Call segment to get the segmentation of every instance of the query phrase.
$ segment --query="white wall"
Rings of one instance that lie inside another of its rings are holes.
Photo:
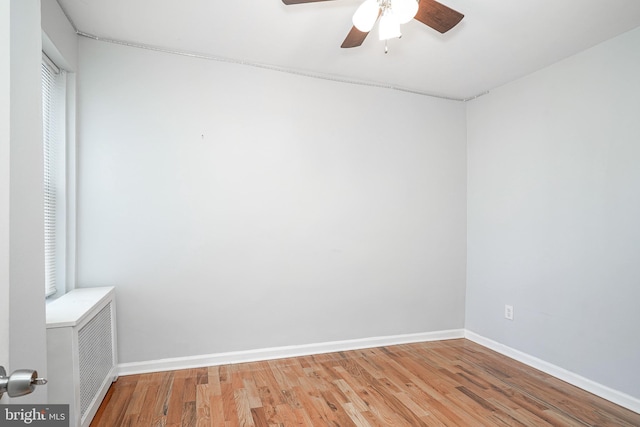
[[[637,306],[640,299],[640,80],[640,28],[499,89],[468,104],[468,265],[466,327],[479,334],[640,399],[640,311]],[[514,304],[515,321],[504,320],[504,304]]]
[[[40,0],[10,0],[10,104],[9,117],[10,145],[9,224],[9,301],[10,305],[9,322],[9,356],[12,370],[23,368],[37,369],[41,375],[46,376],[46,352],[44,290],[44,250],[43,183],[41,89],[41,53]],[[46,387],[39,387],[33,394],[20,399],[20,403],[37,402],[46,402]]]
[[[44,33],[43,42],[45,44],[44,49],[47,54],[59,67],[71,72],[76,71],[78,58],[78,36],[62,10],[56,0],[41,0],[41,26]]]
[[[465,106],[460,103],[387,90],[319,80],[245,66],[170,55],[84,39],[80,40],[79,95],[78,282],[80,286],[115,285],[118,301],[120,362],[126,362],[460,328],[464,326],[466,189]]]

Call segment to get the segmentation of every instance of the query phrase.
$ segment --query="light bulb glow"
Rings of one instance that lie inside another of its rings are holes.
[[[387,40],[393,38],[397,38],[401,37],[400,26],[398,19],[393,12],[389,9],[384,11],[383,15],[380,20],[379,27],[379,40]]]
[[[353,16],[353,23],[356,28],[360,31],[364,32],[368,32],[372,29],[376,22],[379,14],[380,9],[377,0],[365,0],[358,8]]]
[[[392,3],[393,12],[401,25],[407,23],[416,16],[419,7],[417,0],[393,0]]]

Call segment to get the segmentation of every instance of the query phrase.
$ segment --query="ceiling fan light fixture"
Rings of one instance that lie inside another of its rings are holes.
[[[380,17],[380,39],[386,41],[391,38],[401,37],[400,25],[414,19],[427,26],[441,33],[445,33],[453,28],[464,18],[463,14],[440,3],[436,0],[362,0],[363,2],[358,8],[353,16],[353,26],[342,43],[341,48],[352,48],[361,46]],[[328,0],[281,0],[286,5],[292,5],[304,3],[312,3]],[[387,45],[385,41],[385,51]]]
[[[363,32],[368,32],[372,29],[375,24],[379,15],[380,10],[379,5],[377,0],[365,0],[358,8],[353,16],[353,23],[355,27],[359,30]]]
[[[392,3],[393,12],[400,24],[404,24],[410,22],[416,15],[418,11],[419,6],[417,0],[393,0]]]
[[[388,40],[392,38],[398,38],[402,36],[400,29],[400,23],[394,13],[390,9],[384,10],[384,12],[380,20],[379,27],[379,40]]]

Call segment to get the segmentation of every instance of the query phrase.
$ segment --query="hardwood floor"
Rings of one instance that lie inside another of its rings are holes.
[[[465,339],[385,347],[269,361],[121,377],[111,388],[92,423],[91,427],[144,426],[164,427],[186,426],[381,426],[640,426],[640,414],[632,412]]]

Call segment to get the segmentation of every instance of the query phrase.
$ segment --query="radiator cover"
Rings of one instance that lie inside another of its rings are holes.
[[[49,403],[70,404],[70,427],[85,427],[89,425],[100,405],[111,383],[116,379],[117,365],[115,309],[115,293],[113,287],[75,289],[47,305],[47,327],[48,389]]]

